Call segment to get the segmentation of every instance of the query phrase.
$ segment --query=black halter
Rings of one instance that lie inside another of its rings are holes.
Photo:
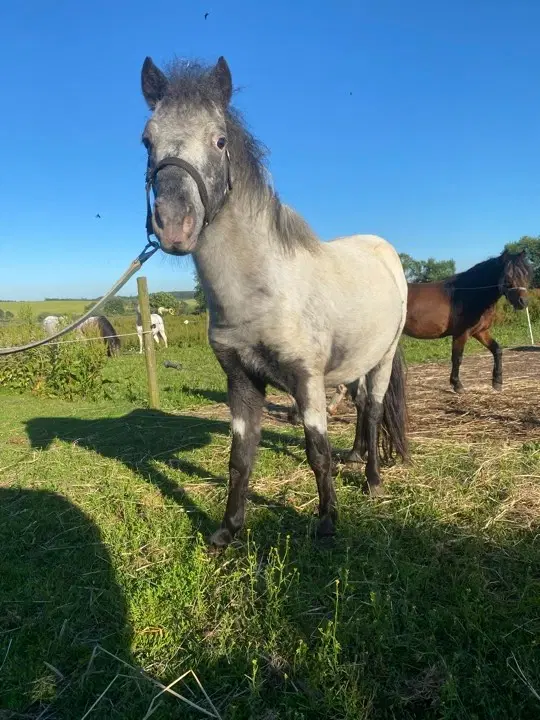
[[[154,234],[152,220],[152,209],[150,197],[150,192],[156,178],[158,172],[165,167],[170,166],[176,166],[186,171],[194,181],[196,183],[204,210],[203,228],[209,225],[219,210],[219,207],[212,215],[210,211],[208,192],[203,179],[198,170],[191,164],[184,159],[171,156],[163,159],[152,169],[149,168],[146,175],[146,194],[147,206],[146,229],[148,237]],[[224,195],[226,195],[232,188],[230,172],[230,156],[226,149],[225,156],[227,179],[227,184]]]

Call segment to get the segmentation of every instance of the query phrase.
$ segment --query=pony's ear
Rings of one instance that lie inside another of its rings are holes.
[[[232,78],[230,70],[225,58],[221,55],[212,71],[212,72],[220,88],[223,100],[224,107],[227,107],[230,101],[232,94]]]
[[[155,65],[150,57],[146,57],[142,67],[141,76],[141,83],[143,95],[150,109],[153,110],[157,104],[164,96],[167,90],[168,82],[162,71]]]

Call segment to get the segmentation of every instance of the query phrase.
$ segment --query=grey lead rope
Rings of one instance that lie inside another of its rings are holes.
[[[94,304],[92,308],[79,318],[68,326],[60,330],[51,336],[21,346],[0,348],[0,356],[5,356],[15,354],[45,345],[70,332],[79,327],[82,323],[93,315],[110,297],[114,296],[141,267],[147,260],[155,254],[160,247],[159,243],[149,239],[147,244],[141,253],[132,262],[126,271],[105,295]]]

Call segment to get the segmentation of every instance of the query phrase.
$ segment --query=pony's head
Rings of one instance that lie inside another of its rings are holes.
[[[232,80],[230,71],[225,59],[221,57],[215,66],[208,69],[196,64],[176,64],[166,76],[148,56],[144,62],[141,75],[143,95],[153,114],[146,124],[142,138],[148,153],[147,189],[153,188],[155,199],[153,211],[149,211],[149,223],[165,252],[178,255],[185,255],[195,250],[202,231],[213,219],[224,203],[230,186],[230,174],[228,144],[227,110],[232,94]]]
[[[511,253],[505,249],[501,256],[503,263],[503,270],[500,283],[500,291],[517,311],[526,308],[528,303],[527,294],[532,275],[532,268],[526,257],[526,252],[522,251],[518,253]]]

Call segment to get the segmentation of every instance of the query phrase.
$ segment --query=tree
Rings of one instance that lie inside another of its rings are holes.
[[[195,274],[195,282],[194,297],[196,304],[197,312],[202,313],[207,311],[207,304],[203,289],[199,278],[197,274]]]
[[[456,273],[455,262],[453,259],[437,261],[433,258],[428,258],[426,261],[422,261],[422,267],[418,282],[433,282],[445,279]]]
[[[165,292],[157,292],[149,295],[149,300],[151,308],[156,312],[159,307],[172,308],[176,314],[180,314],[181,308],[179,301],[171,293]]]
[[[531,287],[540,287],[540,236],[536,237],[532,236],[522,236],[519,241],[512,243],[508,243],[504,248],[513,253],[515,253],[524,250],[526,251],[526,255],[533,268],[533,275],[531,285]]]
[[[400,257],[406,278],[408,282],[416,282],[421,272],[422,261],[416,260],[409,255],[405,253],[400,253],[399,257]]]
[[[407,282],[422,283],[438,281],[455,274],[455,261],[452,259],[436,261],[433,257],[426,260],[416,260],[407,254],[403,253],[400,256]]]
[[[121,299],[117,297],[113,297],[105,302],[103,309],[103,313],[106,315],[120,315],[124,314],[125,310],[124,303]]]

